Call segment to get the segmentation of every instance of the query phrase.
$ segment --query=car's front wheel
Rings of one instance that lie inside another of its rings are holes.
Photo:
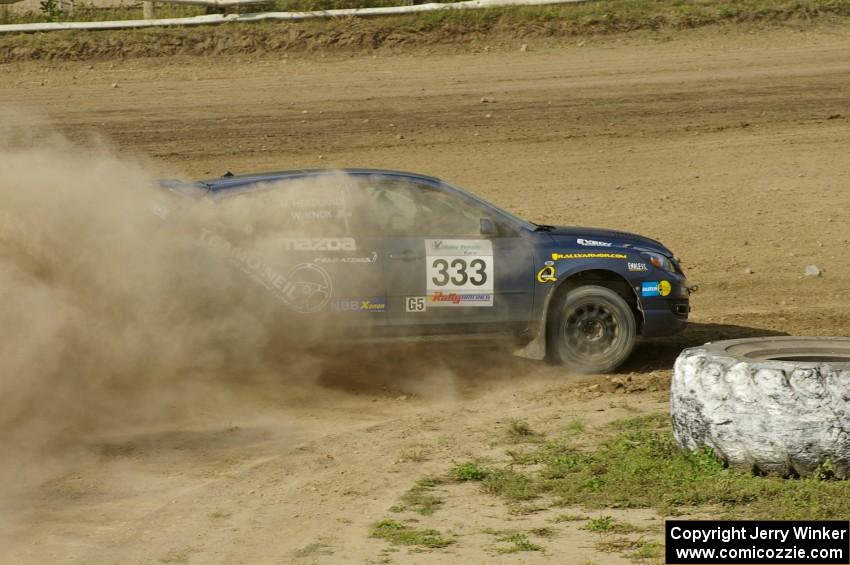
[[[616,292],[606,287],[587,285],[572,289],[552,306],[557,310],[552,312],[551,341],[553,357],[562,364],[572,370],[584,373],[611,373],[628,358],[636,343],[637,330],[635,317],[628,303]]]

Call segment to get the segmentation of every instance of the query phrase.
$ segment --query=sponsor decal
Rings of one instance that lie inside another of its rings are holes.
[[[429,304],[451,305],[492,306],[492,296],[494,289],[494,260],[491,240],[425,240],[426,252],[426,293],[429,297]],[[453,304],[443,298],[452,295],[466,298],[458,298]],[[431,300],[435,295],[437,300]]]
[[[356,251],[356,241],[352,238],[284,238],[282,242],[284,249],[292,251]]]
[[[428,295],[428,305],[432,307],[469,306],[493,306],[493,295],[490,293],[474,293],[452,292],[436,291]]]
[[[292,219],[298,221],[305,221],[326,220],[334,218],[334,212],[330,210],[299,210],[291,212]]]
[[[317,265],[309,263],[303,263],[292,268],[286,276],[295,287],[292,293],[292,300],[291,307],[295,310],[302,313],[313,313],[323,310],[330,300],[332,293],[332,284],[331,279],[327,272]]]
[[[355,257],[318,257],[314,259],[315,263],[331,264],[342,263],[373,263],[377,261],[378,255],[376,251],[372,251],[369,256]]]
[[[555,269],[553,265],[547,263],[537,274],[536,280],[541,283],[546,283],[557,282],[557,277],[555,273]]]
[[[435,255],[492,255],[492,243],[488,240],[447,240],[438,239],[434,240],[425,240],[426,246],[426,255],[430,256]]]
[[[604,247],[612,247],[613,244],[609,242],[605,242],[601,241],[578,238],[577,241],[578,244],[583,246]]]
[[[669,281],[664,280],[660,281],[642,282],[641,295],[645,297],[665,297],[671,294],[672,287]]]
[[[648,271],[648,267],[645,263],[641,263],[629,262],[628,265],[628,270],[631,272],[644,272]]]
[[[223,256],[234,266],[271,292],[290,308],[298,313],[313,313],[325,309],[332,294],[332,279],[324,269],[312,263],[304,263],[296,265],[283,275],[259,256],[246,249],[232,243],[223,237],[203,228],[199,242]]]
[[[309,198],[300,198],[296,200],[282,203],[283,207],[288,209],[292,219],[296,221],[310,221],[327,220],[349,218],[352,214],[347,209],[347,205],[345,201],[345,195],[341,192],[325,195],[327,197]]]
[[[553,252],[551,255],[553,261],[562,260],[591,259],[609,259],[626,260],[627,258],[626,254],[616,253],[593,252],[589,253],[561,253]]]
[[[426,311],[427,307],[427,297],[405,297],[405,312],[422,312]]]
[[[168,207],[162,204],[156,203],[151,206],[151,212],[155,215],[161,219],[166,219],[170,215],[171,211]]]
[[[353,298],[338,300],[333,303],[333,310],[344,312],[362,312],[381,313],[386,312],[387,308],[386,298],[381,297],[374,297],[370,298]]]
[[[309,197],[300,196],[296,199],[291,198],[282,203],[283,206],[294,209],[303,209],[316,208],[320,209],[324,208],[331,209],[342,209],[346,208],[345,195],[342,191],[332,191],[332,193],[316,196]]]

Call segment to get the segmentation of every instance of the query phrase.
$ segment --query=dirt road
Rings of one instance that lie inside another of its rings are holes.
[[[775,30],[743,34],[719,28],[685,33],[663,42],[637,37],[578,45],[446,55],[423,54],[311,58],[147,59],[110,63],[17,64],[1,67],[0,99],[6,106],[36,111],[77,143],[88,143],[92,135],[105,137],[123,154],[150,159],[164,174],[189,177],[292,168],[360,166],[420,171],[446,178],[530,219],[550,223],[602,226],[639,232],[660,239],[681,255],[691,280],[701,288],[694,298],[693,327],[676,339],[644,344],[620,377],[640,384],[608,394],[592,389],[593,383],[553,368],[486,351],[396,373],[378,361],[351,380],[344,371],[309,384],[267,383],[262,390],[220,389],[231,401],[149,429],[98,435],[44,463],[45,479],[2,494],[4,561],[14,563],[68,563],[511,562],[616,562],[621,556],[595,553],[593,536],[567,524],[559,528],[542,553],[504,555],[494,552],[487,528],[546,524],[546,514],[516,516],[472,487],[458,486],[446,507],[426,521],[457,533],[460,541],[449,549],[430,553],[388,552],[386,542],[368,538],[369,529],[422,475],[445,472],[454,461],[497,453],[492,434],[510,417],[523,417],[540,430],[556,430],[573,417],[593,425],[635,414],[665,410],[670,363],[681,348],[710,340],[769,332],[846,336],[850,320],[846,178],[850,167],[850,31],[823,27],[807,31]],[[821,277],[802,276],[810,263],[824,271]],[[630,519],[654,522],[652,512],[637,512]]]

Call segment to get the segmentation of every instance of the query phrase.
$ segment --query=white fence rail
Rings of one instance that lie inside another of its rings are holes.
[[[126,29],[171,26],[188,26],[218,24],[230,22],[252,22],[268,20],[302,20],[320,18],[377,16],[461,9],[477,9],[498,6],[519,6],[582,3],[589,0],[467,0],[451,3],[433,3],[407,6],[349,9],[340,9],[306,12],[272,12],[249,14],[216,14],[182,18],[83,22],[61,22],[0,25],[0,33],[13,33],[40,32],[66,30],[97,30]],[[245,0],[176,0],[180,2],[226,6],[246,3]],[[248,3],[257,3],[253,0]]]

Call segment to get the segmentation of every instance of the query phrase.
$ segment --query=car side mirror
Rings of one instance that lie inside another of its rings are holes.
[[[492,219],[488,218],[480,218],[480,234],[485,237],[496,237],[499,232],[496,223]]]

